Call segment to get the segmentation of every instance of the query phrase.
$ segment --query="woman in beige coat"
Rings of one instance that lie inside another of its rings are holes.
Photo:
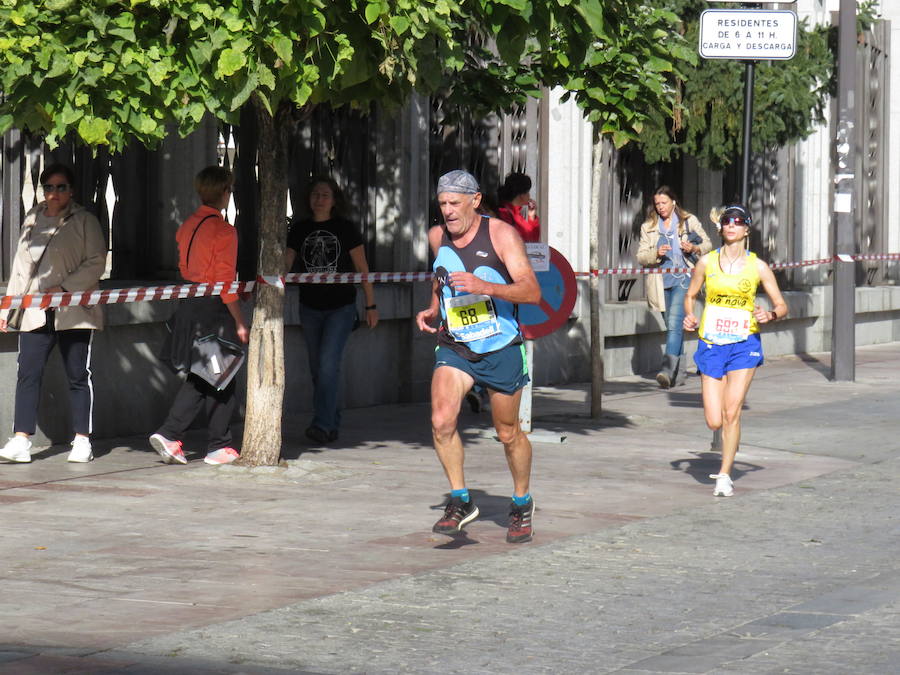
[[[653,203],[648,209],[647,218],[641,227],[637,261],[645,267],[666,268],[692,268],[699,257],[712,249],[712,243],[702,227],[698,218],[679,206],[674,192],[667,186],[660,186],[654,194]],[[666,348],[663,364],[656,378],[662,389],[683,383],[686,373],[686,364],[682,360],[683,340],[684,297],[690,282],[690,273],[678,272],[666,272],[647,275],[647,296],[650,307],[662,312],[667,328]]]
[[[90,350],[93,331],[102,328],[103,316],[100,306],[71,306],[54,309],[30,308],[23,311],[19,327],[19,350],[13,436],[0,451],[0,458],[13,462],[31,462],[31,437],[36,431],[41,382],[45,364],[53,347],[58,344],[68,379],[75,435],[68,458],[69,462],[90,462],[93,458],[90,439],[93,396],[90,373]],[[97,219],[73,200],[74,173],[70,167],[52,163],[39,176],[45,199],[28,213],[23,223],[6,295],[33,293],[78,292],[95,290],[106,265],[107,246]],[[10,331],[10,309],[0,312],[0,332]]]

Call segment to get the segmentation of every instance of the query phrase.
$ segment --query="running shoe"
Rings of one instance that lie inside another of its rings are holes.
[[[80,435],[76,435],[71,444],[71,450],[66,461],[74,463],[86,463],[91,461],[95,458],[92,453],[92,446],[90,440],[87,436]]]
[[[240,457],[239,453],[234,449],[230,447],[225,447],[208,453],[204,459],[204,462],[208,464],[215,465],[230,464]]]
[[[732,479],[730,478],[729,474],[710,474],[709,477],[716,480],[716,484],[713,492],[714,496],[719,496],[728,497],[732,496],[734,492]]]
[[[534,509],[534,501],[532,498],[527,504],[520,506],[512,502],[510,509],[508,530],[506,540],[509,543],[523,543],[532,540],[533,536],[533,531],[532,524]]]
[[[446,504],[443,517],[433,526],[433,532],[440,534],[450,535],[459,533],[467,523],[471,522],[479,516],[479,510],[473,501],[464,502],[459,498],[455,497],[451,497]]]
[[[31,455],[32,441],[26,436],[16,434],[8,440],[6,444],[0,449],[0,458],[13,462],[24,463],[31,462]]]
[[[184,454],[181,441],[173,441],[166,438],[160,434],[157,433],[150,436],[149,441],[154,450],[160,455],[164,462],[169,464],[173,463],[186,464],[187,460]]]

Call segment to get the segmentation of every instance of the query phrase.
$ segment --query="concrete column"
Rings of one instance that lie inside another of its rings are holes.
[[[794,220],[795,234],[795,257],[802,259],[817,259],[825,256],[830,252],[831,210],[831,150],[833,142],[831,128],[831,108],[827,107],[825,113],[826,119],[822,126],[806,139],[797,144],[796,161],[796,187]],[[799,19],[807,18],[811,24],[831,24],[831,12],[837,10],[837,2],[818,0],[798,0],[796,8]],[[797,271],[796,278],[812,284],[825,282],[828,268],[814,267]]]
[[[900,218],[900,170],[900,63],[894,61],[890,68],[890,116],[887,122],[888,134],[887,172],[886,183],[888,187],[886,194],[888,201],[888,223],[897,223]],[[889,54],[900,54],[900,5],[894,0],[882,0],[880,10],[883,18],[891,22]],[[890,226],[887,233],[887,252],[900,252],[900,228]]]
[[[549,118],[546,126],[550,151],[547,163],[547,222],[544,226],[547,232],[547,242],[562,253],[576,271],[586,271],[589,266],[589,256],[588,245],[590,205],[590,173],[592,150],[592,128],[590,123],[584,119],[580,108],[572,101],[561,103],[562,90],[557,89],[550,92]]]
[[[377,171],[375,205],[378,260],[389,261],[390,268],[372,271],[422,271],[428,269],[429,257],[427,234],[430,225],[428,218],[430,200],[434,199],[433,183],[437,179],[429,173],[429,126],[430,104],[427,98],[416,95],[395,115],[382,115],[377,142]],[[434,338],[420,335],[413,319],[416,313],[427,306],[431,285],[422,281],[410,284],[382,284],[376,286],[376,296],[381,317],[387,330],[387,320],[399,319],[390,329],[394,340],[401,345],[396,373],[397,396],[400,401],[420,400],[426,397],[433,363]]]

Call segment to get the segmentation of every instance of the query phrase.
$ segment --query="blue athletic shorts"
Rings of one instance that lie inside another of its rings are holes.
[[[480,361],[474,362],[469,361],[447,346],[438,346],[435,351],[435,368],[447,366],[460,370],[470,375],[478,385],[506,394],[512,394],[523,388],[529,381],[524,344],[512,344],[484,356]]]
[[[694,361],[701,373],[718,379],[722,378],[728,371],[755,368],[763,364],[764,360],[762,347],[759,333],[753,333],[745,341],[724,345],[716,345],[700,340],[694,355]]]

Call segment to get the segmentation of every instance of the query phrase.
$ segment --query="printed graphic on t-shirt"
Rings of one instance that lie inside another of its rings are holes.
[[[434,271],[435,277],[442,291],[445,289],[449,291],[451,297],[455,297],[456,294],[450,282],[450,276],[448,270],[442,266],[437,266]]]
[[[299,253],[308,273],[334,273],[338,271],[338,262],[341,251],[340,241],[334,234],[325,230],[317,230],[310,233],[304,240]]]

